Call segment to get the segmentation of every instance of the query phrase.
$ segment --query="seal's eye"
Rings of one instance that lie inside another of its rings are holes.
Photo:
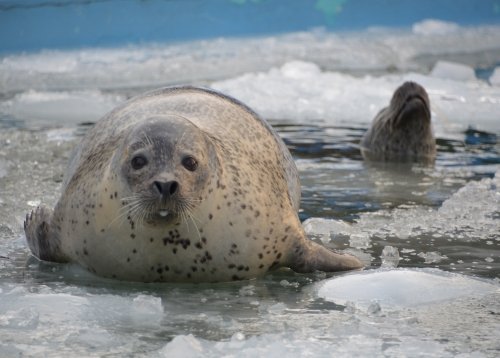
[[[194,171],[197,169],[198,163],[195,158],[191,157],[192,156],[187,156],[182,160],[182,164],[186,169],[190,171]]]
[[[134,170],[139,170],[141,169],[148,164],[148,161],[145,156],[141,155],[137,155],[133,157],[131,161],[131,165]]]

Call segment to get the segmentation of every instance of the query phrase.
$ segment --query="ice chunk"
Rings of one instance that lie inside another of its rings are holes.
[[[385,246],[381,253],[382,267],[391,268],[397,267],[399,263],[400,258],[398,249],[396,247],[390,246]]]
[[[136,313],[145,315],[149,315],[162,316],[163,312],[162,301],[161,303],[161,298],[148,295],[141,294],[136,297],[132,300],[132,306]]]
[[[331,241],[332,236],[344,234],[348,236],[352,229],[348,223],[338,220],[329,219],[321,218],[307,218],[303,223],[303,227],[307,235],[312,238],[316,239],[320,239],[323,243],[327,243]]]
[[[444,301],[452,300],[462,297],[471,296],[475,297],[494,292],[500,288],[499,286],[489,282],[479,280],[465,276],[446,272],[435,269],[393,269],[389,270],[381,269],[352,274],[348,274],[319,283],[317,287],[317,295],[326,300],[341,304],[351,301],[358,305],[367,307],[375,300],[385,309],[393,307],[411,307]]]
[[[420,22],[415,23],[412,27],[413,33],[420,35],[430,36],[435,35],[446,35],[454,33],[459,30],[459,25],[455,23],[440,20],[432,19],[427,19]]]
[[[293,61],[289,62],[282,66],[281,71],[284,76],[293,79],[308,79],[312,77],[317,76],[321,74],[321,71],[317,64],[301,61]]]
[[[421,252],[423,253],[419,253],[418,256],[424,259],[426,264],[434,263],[438,263],[447,258],[445,255],[442,255],[438,252]]]
[[[493,72],[489,79],[489,81],[492,85],[496,86],[500,86],[500,67],[496,67]]]
[[[204,357],[203,351],[204,351],[203,347],[200,341],[191,334],[187,335],[181,335],[174,337],[175,338],[159,351],[159,357],[185,357],[187,358]]]
[[[27,308],[22,308],[18,310],[8,311],[1,315],[0,316],[0,328],[6,328],[25,329],[29,330],[36,329],[38,325],[39,321],[39,314],[34,307],[29,307]]]
[[[445,61],[438,61],[435,65],[431,72],[431,76],[438,78],[447,79],[458,81],[476,81],[475,70],[469,66],[463,64]]]

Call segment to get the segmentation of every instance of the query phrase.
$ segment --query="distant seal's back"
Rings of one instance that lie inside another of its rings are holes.
[[[431,113],[429,97],[425,89],[415,82],[404,82],[395,92],[388,107],[381,110],[374,119],[372,124],[361,140],[361,151],[365,160],[378,161],[405,162],[420,162],[426,164],[433,163],[436,155],[436,146],[431,124]]]
[[[43,260],[62,262],[73,261],[102,276],[133,281],[174,281],[207,282],[247,279],[260,276],[277,267],[286,266],[299,272],[347,270],[362,267],[356,257],[331,251],[307,239],[297,216],[300,199],[300,185],[296,167],[285,145],[268,124],[242,103],[214,91],[192,87],[176,87],[154,91],[131,100],[109,113],[86,134],[70,162],[61,197],[54,210],[42,206],[26,217],[25,230],[29,245],[34,255]]]

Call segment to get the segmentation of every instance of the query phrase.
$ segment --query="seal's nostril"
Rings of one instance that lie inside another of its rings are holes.
[[[168,197],[173,195],[177,191],[179,183],[175,181],[162,182],[160,181],[154,181],[153,185],[154,185],[159,194],[160,194],[164,197]]]
[[[178,187],[178,183],[176,181],[172,181],[168,183],[170,183],[169,192],[169,194],[172,195],[177,191]]]

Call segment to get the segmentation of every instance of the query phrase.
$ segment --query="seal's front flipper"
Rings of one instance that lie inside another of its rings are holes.
[[[26,215],[26,219],[24,222],[24,229],[29,247],[34,256],[41,260],[57,262],[66,262],[66,261],[60,251],[59,239],[51,233],[50,227],[52,212],[51,210],[45,207],[38,207]]]
[[[364,266],[359,259],[354,256],[348,254],[344,254],[332,251],[310,240],[306,239],[294,248],[293,258],[289,267],[296,272],[306,273],[318,271],[330,272],[360,269]]]

